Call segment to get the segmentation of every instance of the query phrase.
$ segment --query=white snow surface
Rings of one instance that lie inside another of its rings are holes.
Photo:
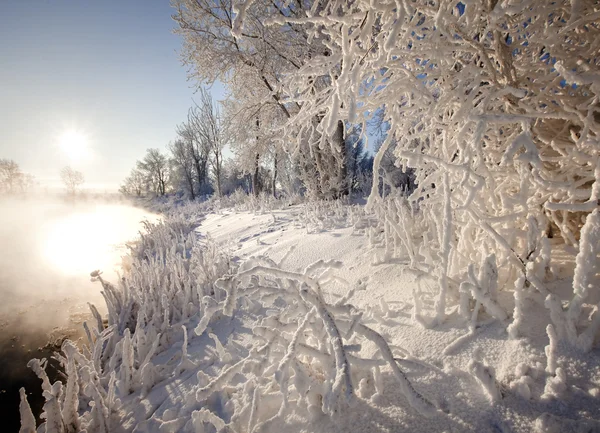
[[[91,397],[80,399],[81,428],[91,432],[211,432],[218,431],[255,432],[534,432],[600,431],[600,359],[597,348],[585,353],[548,337],[549,316],[546,309],[528,299],[522,300],[518,338],[510,338],[506,329],[511,322],[483,306],[471,321],[460,314],[458,298],[446,303],[444,322],[435,324],[438,280],[435,275],[417,280],[401,259],[373,260],[384,252],[370,242],[367,229],[351,216],[354,211],[315,215],[299,205],[263,213],[222,211],[205,216],[195,234],[204,240],[210,238],[228,257],[237,273],[216,282],[228,296],[204,297],[199,312],[192,308],[157,337],[161,344],[154,356],[145,349],[151,362],[124,361],[134,354],[128,328],[114,350],[122,350],[122,358],[107,364],[100,378],[99,395],[83,390]],[[499,287],[481,295],[510,314],[514,307],[513,293]],[[555,275],[572,274],[574,255],[564,252],[554,264]],[[572,285],[572,278],[556,278],[546,286],[558,297]],[[391,348],[389,355],[368,330],[377,332]],[[92,413],[103,402],[105,425]],[[274,294],[257,300],[249,288]],[[49,424],[44,431],[75,431],[64,425],[53,430]],[[343,345],[336,346],[335,332],[339,332]],[[31,420],[26,416],[25,431],[31,431]],[[278,299],[277,290],[291,294]],[[279,281],[276,291],[267,281]],[[49,396],[59,392],[53,388],[46,391]],[[349,289],[357,289],[348,300]],[[322,267],[310,266],[321,260]],[[310,307],[301,308],[301,299]]]

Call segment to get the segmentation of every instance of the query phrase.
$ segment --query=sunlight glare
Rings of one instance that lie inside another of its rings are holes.
[[[79,131],[71,129],[64,132],[59,138],[58,144],[63,153],[71,160],[75,162],[87,159],[90,155],[88,139],[86,135]]]
[[[61,219],[49,227],[45,241],[44,249],[45,255],[50,265],[66,275],[85,275],[96,269],[108,272],[114,271],[121,263],[121,258],[126,252],[124,241],[136,233],[136,229],[139,224],[137,219],[133,225],[123,218],[123,210],[116,206],[104,206],[89,212],[79,212]]]

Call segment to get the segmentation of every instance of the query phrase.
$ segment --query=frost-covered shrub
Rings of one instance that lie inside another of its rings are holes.
[[[342,200],[324,201],[326,200],[311,200],[304,203],[302,207],[302,212],[296,216],[296,225],[300,227],[306,228],[308,233],[317,233],[325,231],[349,227],[353,227],[358,230],[362,229],[368,224],[365,220],[366,217],[363,206],[354,205],[350,205]]]
[[[395,359],[391,349],[381,335],[365,324],[372,314],[357,310],[349,301],[357,290],[364,290],[364,286],[350,287],[333,273],[342,263],[319,261],[309,266],[302,272],[292,272],[281,269],[278,264],[265,257],[258,257],[244,262],[235,275],[225,276],[216,284],[228,293],[221,310],[225,316],[245,315],[253,310],[258,316],[252,331],[254,340],[246,356],[230,362],[214,377],[203,377],[204,385],[195,392],[196,400],[204,408],[209,407],[216,395],[226,394],[233,410],[221,415],[222,410],[203,412],[203,419],[218,428],[226,424],[232,431],[260,431],[275,422],[285,422],[287,416],[315,419],[324,414],[335,417],[347,410],[356,398],[377,398],[365,383],[375,384],[375,395],[382,392],[382,384],[378,377],[382,368],[390,368],[410,406],[424,416],[429,416],[437,411],[435,406],[415,390]],[[331,284],[344,285],[349,289],[346,295],[334,302],[327,302],[326,287]],[[235,377],[236,381],[225,391],[226,386]]]
[[[211,201],[207,199],[203,200],[199,198],[193,201],[182,196],[174,195],[166,195],[164,196],[148,198],[140,197],[131,197],[127,199],[127,202],[136,206],[157,214],[164,215],[183,215],[191,217],[194,221],[203,215],[209,212],[212,208]]]
[[[289,204],[290,198],[282,196],[276,198],[267,192],[263,192],[259,193],[258,197],[248,193],[242,189],[236,189],[232,194],[219,198],[213,197],[208,201],[208,205],[212,211],[219,212],[223,210],[242,211],[247,211],[257,213],[263,213],[284,208]]]
[[[237,211],[248,211],[257,213],[268,212],[272,210],[280,209],[285,206],[286,202],[284,198],[275,198],[273,195],[263,191],[257,196],[245,193],[243,190],[238,189],[231,195],[221,200],[222,207],[233,209]]]
[[[125,258],[123,277],[114,285],[103,279],[99,271],[92,272],[92,277],[101,283],[108,313],[104,318],[94,306],[90,306],[96,321],[93,325],[84,324],[88,346],[81,349],[68,340],[64,343],[59,358],[67,376],[66,388],[61,388],[59,383],[50,385],[44,371],[45,362],[34,360],[29,364],[43,381],[46,421],[45,432],[78,432],[78,425],[90,432],[109,432],[121,399],[134,392],[146,393],[156,383],[173,373],[173,367],[152,361],[157,354],[171,348],[171,344],[181,337],[181,324],[189,323],[191,317],[200,318],[210,311],[210,306],[224,297],[225,292],[215,287],[215,281],[230,270],[230,261],[211,240],[204,239],[195,230],[199,223],[196,207],[189,207],[184,212],[166,216],[156,223],[145,222],[145,228],[138,241],[130,245],[130,254]],[[91,403],[92,409],[79,419],[80,401]],[[24,425],[30,425],[27,410],[23,406]],[[64,424],[66,430],[55,429]],[[187,364],[183,362],[178,368],[185,368]]]

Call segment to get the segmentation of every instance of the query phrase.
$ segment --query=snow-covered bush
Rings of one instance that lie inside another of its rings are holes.
[[[287,205],[287,199],[282,197],[277,199],[267,192],[262,192],[255,196],[253,194],[249,194],[241,189],[236,189],[232,194],[223,197],[218,200],[219,209],[229,209],[237,211],[248,211],[258,213],[268,212],[273,210],[280,209]]]
[[[369,225],[368,218],[364,211],[364,207],[357,205],[350,205],[341,200],[328,201],[318,200],[308,200],[302,206],[302,212],[297,215],[295,223],[297,227],[305,228],[308,233],[316,233],[349,227],[353,227],[358,232],[364,232],[364,228]]]
[[[214,286],[215,281],[230,270],[230,260],[209,240],[202,239],[195,229],[199,223],[199,215],[193,216],[198,209],[192,206],[182,213],[169,215],[157,223],[146,223],[139,240],[130,246],[130,253],[124,260],[124,274],[115,286],[102,278],[101,272],[95,270],[90,276],[102,284],[108,314],[103,318],[94,306],[89,305],[97,323],[84,325],[88,340],[86,347],[80,348],[68,340],[64,343],[59,358],[67,376],[66,388],[62,390],[60,382],[50,385],[44,372],[45,362],[34,360],[29,364],[44,382],[46,432],[78,431],[75,426],[78,422],[90,432],[110,432],[112,419],[120,400],[133,392],[146,393],[157,382],[172,374],[170,365],[153,364],[155,355],[171,348],[171,344],[181,337],[181,324],[187,324],[191,318],[203,317],[213,303],[224,297],[225,293]],[[80,402],[92,402],[92,409],[77,422]],[[27,409],[23,407],[24,425],[28,425]],[[57,427],[62,424],[66,430]]]
[[[147,198],[145,197],[130,197],[126,199],[127,203],[137,207],[145,209],[156,214],[174,216],[182,216],[189,217],[192,221],[197,221],[205,214],[211,211],[213,207],[213,203],[212,199],[207,199],[203,201],[198,198],[192,201],[182,195],[173,194],[164,196]]]

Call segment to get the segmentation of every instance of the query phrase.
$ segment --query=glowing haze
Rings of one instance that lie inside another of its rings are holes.
[[[171,32],[174,24],[170,17],[172,11],[167,0],[44,1],[40,0],[21,1],[0,1],[0,54],[2,65],[0,72],[0,158],[14,159],[24,171],[32,173],[44,184],[59,184],[59,170],[67,164],[84,173],[87,187],[114,190],[147,148],[164,148],[174,137],[175,125],[184,120],[193,95],[192,83],[187,81],[185,68],[180,65],[177,52],[180,46],[180,39]]]

